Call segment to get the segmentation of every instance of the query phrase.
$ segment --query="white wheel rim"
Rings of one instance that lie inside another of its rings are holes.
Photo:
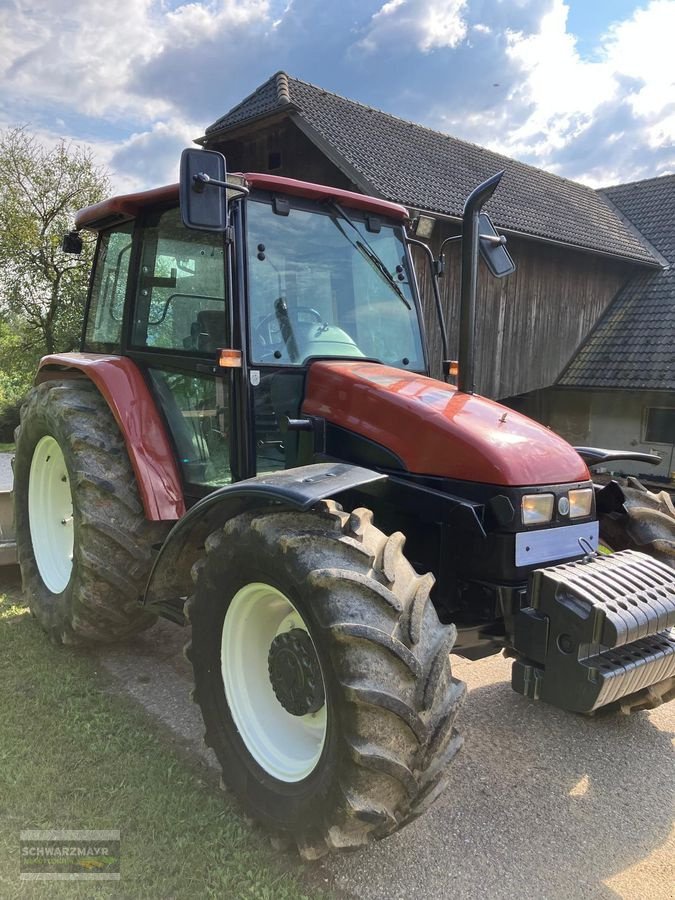
[[[277,589],[262,583],[251,583],[240,589],[235,595],[227,611],[223,625],[221,647],[221,670],[226,697],[234,723],[246,747],[255,760],[267,773],[283,782],[298,782],[311,774],[321,757],[327,733],[327,713],[326,702],[316,713],[297,716],[287,712],[275,694],[269,677],[268,662],[270,646],[277,635],[297,628],[309,633],[302,617],[287,597]]]
[[[28,501],[29,524],[33,550],[38,569],[44,583],[52,593],[59,594],[65,589],[71,577],[74,541],[72,498],[68,473],[64,457],[58,442],[48,435],[40,439],[34,450],[29,476]]]

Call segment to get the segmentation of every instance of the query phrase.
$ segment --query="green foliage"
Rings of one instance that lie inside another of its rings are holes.
[[[72,228],[76,210],[103,199],[109,188],[107,176],[95,165],[89,151],[62,141],[51,147],[44,146],[24,128],[12,128],[0,134],[0,440],[10,440],[20,404],[29,386],[38,359],[46,353],[75,349],[78,343],[95,240],[85,236],[83,253],[79,256],[63,253],[60,248],[63,234]]]
[[[11,444],[14,440],[14,432],[19,422],[20,409],[26,392],[23,388],[16,390],[12,384],[8,390],[0,382],[0,441],[4,444]],[[4,380],[1,374],[0,379]]]
[[[32,347],[23,332],[20,320],[10,316],[4,319],[0,317],[0,442],[13,442],[14,430],[18,424],[20,407],[31,384],[40,353],[38,348]]]

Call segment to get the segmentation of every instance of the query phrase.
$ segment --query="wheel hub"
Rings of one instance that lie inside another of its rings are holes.
[[[271,642],[268,659],[268,668],[270,680],[276,698],[286,711],[295,716],[302,716],[316,712],[324,705],[325,697],[320,666],[311,638],[307,632],[297,627],[277,635]]]
[[[49,591],[56,595],[64,591],[70,580],[73,568],[74,534],[73,502],[68,471],[63,453],[56,439],[50,435],[45,435],[39,440],[34,449],[29,476],[28,493],[28,507],[30,534],[35,560],[42,580]]]

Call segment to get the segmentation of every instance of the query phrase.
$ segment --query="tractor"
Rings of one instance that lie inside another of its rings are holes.
[[[99,235],[79,352],[48,355],[41,362],[16,435],[15,508],[17,547],[25,594],[36,620],[55,642],[67,644],[121,640],[151,626],[161,616],[191,629],[186,653],[194,672],[194,696],[225,781],[251,815],[297,846],[306,859],[387,836],[424,812],[450,783],[449,764],[462,743],[454,725],[466,688],[452,673],[450,652],[474,660],[500,651],[513,658],[512,687],[525,697],[586,715],[605,708],[643,709],[675,696],[675,515],[670,498],[616,482],[595,486],[588,467],[632,454],[572,446],[544,426],[474,392],[475,297],[480,257],[496,277],[513,271],[513,262],[482,207],[497,188],[500,173],[477,187],[466,201],[462,226],[462,271],[458,361],[444,360],[443,380],[431,377],[411,247],[418,244],[428,256],[436,287],[444,266],[415,235],[407,210],[394,202],[269,174],[228,175],[222,154],[191,148],[182,154],[180,184],[113,198],[80,211],[63,250],[77,253],[83,229]],[[447,356],[447,336],[436,289],[440,327]]]

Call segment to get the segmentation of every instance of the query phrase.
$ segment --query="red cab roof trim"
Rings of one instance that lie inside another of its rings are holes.
[[[178,202],[178,184],[156,188],[151,190],[113,197],[82,209],[76,214],[75,225],[77,229],[99,230],[121,222],[130,220],[135,218],[143,208],[163,203]]]
[[[345,190],[262,173],[246,173],[244,176],[253,188],[292,195],[311,200],[335,200],[346,207],[372,213],[405,222],[409,217],[408,210],[400,204]],[[76,215],[75,224],[77,229],[100,230],[135,218],[144,208],[164,203],[178,202],[178,185],[174,184],[146,191],[114,197],[80,210]]]
[[[310,183],[290,178],[259,173],[246,173],[244,176],[252,186],[259,189],[282,193],[286,193],[312,200],[328,200],[333,199],[350,208],[361,210],[404,221],[409,218],[409,211],[400,204],[354,192],[340,189],[329,186]]]

